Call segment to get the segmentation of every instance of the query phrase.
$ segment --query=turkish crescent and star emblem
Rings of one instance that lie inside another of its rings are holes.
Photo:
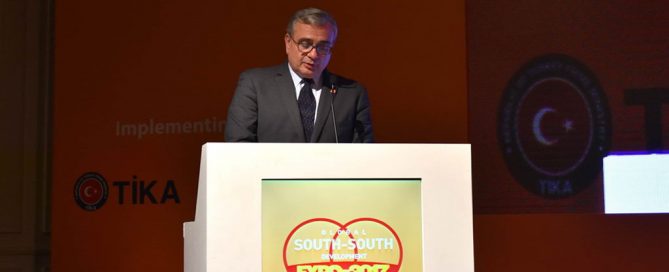
[[[553,54],[540,57],[532,61],[517,72],[508,84],[501,102],[498,126],[498,138],[507,166],[514,177],[529,191],[548,198],[559,198],[574,195],[588,186],[594,181],[601,170],[601,160],[608,152],[611,134],[610,115],[604,93],[594,75],[585,66],[574,59],[564,55]]]
[[[102,175],[92,172],[84,174],[78,178],[75,184],[74,193],[75,202],[83,209],[87,211],[94,211],[100,209],[106,202],[108,195],[108,186],[106,181]]]
[[[582,162],[587,152],[592,132],[592,121],[589,115],[586,101],[575,89],[573,85],[561,79],[551,78],[538,82],[530,88],[518,108],[517,133],[517,142],[523,153],[533,169],[546,175],[561,175],[570,172]],[[542,159],[547,156],[551,156],[550,160]]]

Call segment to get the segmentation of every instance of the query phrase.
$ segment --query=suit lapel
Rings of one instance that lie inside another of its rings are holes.
[[[335,82],[335,78],[325,69],[323,73],[322,85],[320,95],[319,103],[317,111],[317,119],[315,123],[314,130],[310,142],[318,142],[321,136],[322,131],[329,116],[331,111],[332,95],[330,92],[330,86]]]
[[[332,96],[328,87],[323,86],[321,90],[318,108],[317,119],[315,123],[314,130],[312,136],[311,142],[317,142],[320,137],[325,124],[329,116],[330,112],[330,107],[332,100]]]
[[[288,69],[288,64],[285,62],[277,72],[275,79],[280,102],[288,113],[290,120],[288,120],[287,124],[291,125],[298,135],[301,135],[301,139],[304,140],[304,133],[296,97],[295,87]]]

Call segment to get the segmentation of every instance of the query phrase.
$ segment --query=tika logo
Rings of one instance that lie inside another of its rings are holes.
[[[87,211],[94,211],[101,208],[105,203],[108,197],[109,189],[106,180],[100,174],[92,172],[83,174],[76,182],[74,189],[74,197],[77,204],[83,209]]]
[[[117,199],[117,203],[120,205],[130,204],[134,205],[153,204],[164,204],[172,202],[176,204],[180,204],[180,199],[175,182],[171,179],[164,182],[160,182],[156,180],[141,180],[136,176],[133,175],[131,180],[120,180],[112,182],[113,192],[116,196],[111,199]],[[108,184],[104,177],[98,173],[90,172],[82,175],[76,182],[74,188],[74,197],[77,204],[83,209],[87,211],[95,211],[99,209],[106,203],[110,192]]]
[[[398,272],[402,263],[403,251],[401,242],[396,232],[387,224],[380,220],[373,218],[358,218],[343,224],[329,218],[314,218],[301,223],[293,229],[285,240],[283,252],[283,261],[287,272]]]
[[[506,163],[512,174],[525,188],[534,193],[549,198],[558,198],[570,196],[584,189],[594,181],[601,170],[602,158],[608,153],[611,135],[611,126],[610,115],[605,96],[595,76],[583,65],[571,58],[563,55],[547,55],[534,60],[517,72],[508,84],[501,104],[498,122],[498,138]]]

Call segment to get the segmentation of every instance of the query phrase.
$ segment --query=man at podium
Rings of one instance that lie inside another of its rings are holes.
[[[366,89],[355,81],[331,73],[326,69],[331,57],[338,30],[336,22],[327,12],[314,8],[307,8],[296,12],[289,22],[284,39],[287,62],[276,66],[246,70],[240,76],[236,90],[228,110],[225,134],[225,140],[229,142],[347,142],[368,143],[373,141],[373,135],[368,98]]]

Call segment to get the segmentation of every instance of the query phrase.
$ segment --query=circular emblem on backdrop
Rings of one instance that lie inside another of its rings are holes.
[[[104,177],[97,173],[90,172],[82,175],[76,182],[74,188],[74,197],[77,204],[83,209],[87,211],[94,211],[100,209],[106,202],[109,192],[107,183],[104,178]]]
[[[498,138],[506,164],[514,178],[526,189],[538,195],[548,198],[561,198],[571,196],[583,190],[594,182],[602,168],[602,159],[608,152],[610,146],[611,130],[610,114],[605,95],[595,75],[585,66],[569,56],[553,54],[540,57],[532,61],[517,72],[508,83],[500,105],[498,120]]]

